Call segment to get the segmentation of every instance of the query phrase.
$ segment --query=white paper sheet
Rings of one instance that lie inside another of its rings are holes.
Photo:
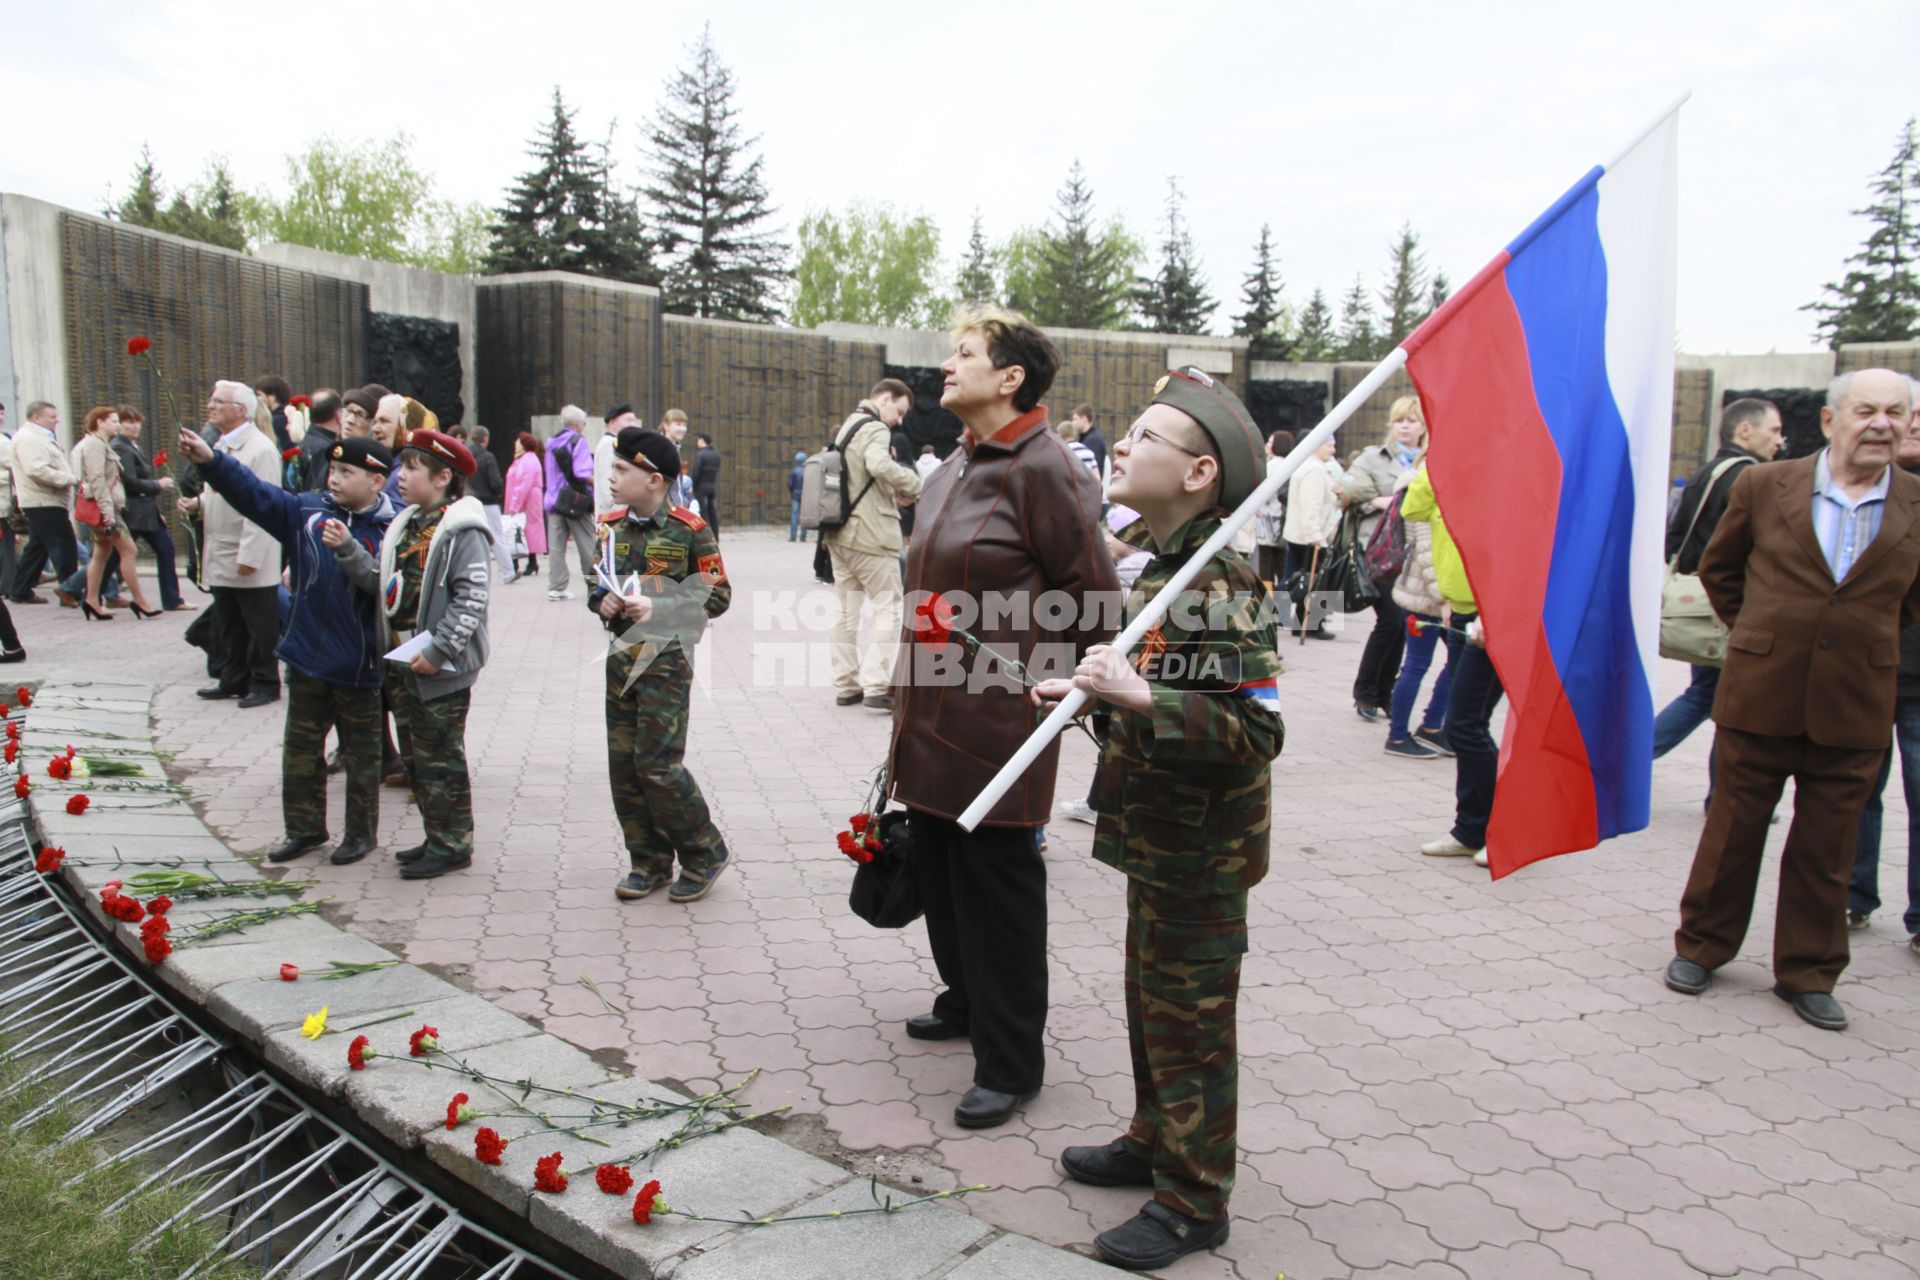
[[[387,660],[403,663],[410,663],[414,657],[423,654],[432,642],[432,632],[422,630],[411,639],[401,644],[385,655]]]

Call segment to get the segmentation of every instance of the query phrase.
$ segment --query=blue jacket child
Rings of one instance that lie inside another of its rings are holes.
[[[198,464],[199,474],[243,516],[261,527],[283,545],[290,576],[291,601],[275,654],[302,674],[328,683],[363,688],[380,687],[383,677],[375,599],[350,583],[333,551],[321,541],[320,527],[328,518],[343,522],[352,536],[376,556],[384,533],[396,510],[383,493],[368,510],[348,512],[329,493],[291,492],[263,483],[225,454],[215,453],[209,462]],[[355,440],[335,446],[340,451],[367,447]]]

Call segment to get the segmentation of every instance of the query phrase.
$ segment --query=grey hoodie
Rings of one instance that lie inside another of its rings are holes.
[[[486,618],[492,567],[492,536],[483,506],[469,495],[450,503],[432,536],[421,584],[416,631],[431,632],[433,639],[423,655],[439,669],[438,675],[419,677],[421,696],[430,701],[473,685],[491,650]],[[361,544],[351,539],[333,550],[354,585],[374,594],[381,604],[382,651],[391,646],[388,620],[399,599],[396,553],[406,540],[419,509],[408,505],[395,516],[382,541],[378,564]]]

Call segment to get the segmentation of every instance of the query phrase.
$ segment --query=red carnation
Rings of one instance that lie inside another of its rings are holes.
[[[844,854],[852,858],[857,852],[859,847],[852,833],[845,831],[837,833],[837,842],[839,850]]]
[[[173,949],[170,942],[163,933],[152,933],[143,935],[143,947],[147,960],[152,964],[157,965],[163,962],[171,953]]]
[[[7,764],[12,764],[16,762],[19,750],[17,741],[9,737],[5,742],[4,753],[4,759]]]
[[[14,721],[9,720],[7,723],[7,735],[8,739],[17,741],[21,732],[19,723]]]
[[[298,979],[299,969],[297,965],[290,963],[284,963],[279,966],[279,976],[282,981],[292,982]]]
[[[174,904],[170,898],[163,894],[155,897],[146,904],[146,908],[149,913],[156,916],[165,916]]]
[[[16,798],[23,799],[28,795],[31,785],[28,779],[23,775],[16,778],[14,789]]]
[[[450,1130],[474,1114],[466,1104],[471,1100],[466,1092],[455,1093],[447,1108],[446,1128]]]
[[[310,409],[312,405],[312,401],[310,397],[303,394],[293,396],[289,402],[290,406],[299,407],[305,409]]]
[[[65,808],[70,815],[79,816],[86,812],[91,802],[89,797],[84,794],[76,794],[68,799]],[[24,777],[20,782],[25,782]]]
[[[47,771],[50,777],[61,780],[69,779],[72,774],[72,760],[65,756],[56,756],[49,763]]]
[[[165,468],[168,464],[168,453],[163,449],[155,454],[151,461],[153,466],[157,468]]]
[[[370,1038],[363,1034],[355,1037],[348,1047],[348,1063],[351,1070],[358,1071],[366,1069],[366,1052],[370,1044]]]
[[[411,1035],[409,1043],[410,1056],[419,1057],[424,1056],[438,1049],[437,1039],[438,1029],[428,1025],[424,1025]]]
[[[852,816],[850,823],[852,831],[857,834],[864,834],[873,819],[871,814],[863,812]]]
[[[475,1147],[476,1157],[480,1163],[497,1166],[501,1164],[501,1158],[509,1143],[490,1127],[482,1127],[477,1131]]]
[[[661,1186],[658,1180],[649,1180],[637,1194],[633,1204],[632,1214],[635,1222],[642,1225],[649,1223],[659,1197]]]
[[[16,699],[21,707],[26,708],[31,706],[33,700],[31,690],[23,685],[16,688]]]
[[[36,860],[36,871],[45,874],[57,870],[66,856],[66,852],[63,848],[54,846],[46,846],[41,849]]]
[[[137,923],[145,917],[145,910],[136,899],[120,894],[117,887],[111,886],[103,889],[101,895],[102,910],[110,917],[128,923]]]
[[[1419,618],[1410,612],[1406,616],[1406,630],[1410,638],[1420,638],[1425,624]]]
[[[10,718],[10,708],[4,704],[0,704],[0,720],[5,720]]]
[[[562,1167],[562,1154],[556,1151],[550,1155],[537,1160],[535,1171],[535,1190],[550,1194],[557,1194],[565,1191],[569,1181]]]
[[[293,446],[282,452],[280,456],[281,461],[285,462],[290,461],[300,456],[303,450],[298,446]]]
[[[596,1183],[601,1192],[613,1195],[623,1195],[633,1187],[633,1178],[629,1168],[623,1165],[603,1164],[597,1167],[595,1175]]]
[[[143,335],[139,335],[129,339],[127,343],[127,352],[130,357],[137,357],[145,353],[150,349],[152,344],[150,339]]]
[[[143,936],[168,933],[172,928],[170,922],[164,915],[148,914],[141,926],[141,931]],[[130,902],[135,901],[131,898],[121,899]]]
[[[951,637],[954,608],[939,594],[932,594],[915,605],[912,621],[915,642],[932,646],[946,645]]]

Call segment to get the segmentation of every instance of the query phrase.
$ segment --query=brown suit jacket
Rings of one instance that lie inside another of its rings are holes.
[[[1719,526],[1701,558],[1699,577],[1717,613],[1732,629],[1713,711],[1716,724],[1757,734],[1807,737],[1825,746],[1868,750],[1888,746],[1895,703],[1900,629],[1920,615],[1920,478],[1893,468],[1881,530],[1839,585],[1833,580],[1811,521],[1817,457],[1742,468]]]

